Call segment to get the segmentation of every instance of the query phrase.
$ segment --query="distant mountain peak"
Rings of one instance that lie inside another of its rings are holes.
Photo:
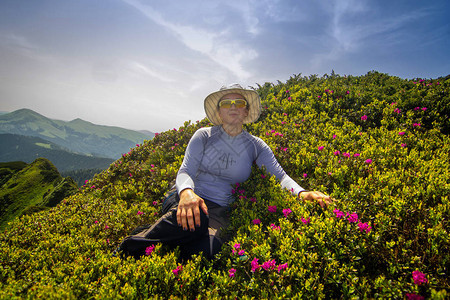
[[[117,159],[124,153],[128,152],[130,148],[147,140],[153,138],[154,134],[145,133],[120,127],[101,125],[97,125],[79,118],[69,121],[54,120],[46,117],[30,109],[24,108],[4,115],[0,115],[0,134],[5,133],[38,137],[56,144],[73,152],[88,155]]]

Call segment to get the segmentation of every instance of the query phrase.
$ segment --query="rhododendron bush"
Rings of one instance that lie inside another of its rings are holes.
[[[264,84],[257,89],[261,96],[263,111],[259,121],[246,126],[248,131],[266,141],[287,173],[306,189],[323,191],[337,200],[325,210],[315,203],[300,201],[281,188],[276,179],[255,166],[248,181],[233,186],[235,200],[231,208],[231,225],[225,232],[229,239],[215,259],[208,262],[201,254],[186,261],[180,260],[178,251],[159,244],[148,247],[140,260],[119,258],[111,255],[121,240],[139,225],[151,223],[159,217],[161,202],[181,164],[186,146],[193,133],[202,126],[210,126],[207,120],[185,123],[182,127],[157,134],[154,139],[132,149],[82,188],[78,194],[64,200],[52,210],[25,216],[10,224],[0,237],[0,298],[20,298],[189,298],[371,298],[444,299],[449,296],[450,239],[449,234],[450,157],[449,120],[450,98],[450,78],[406,80],[371,71],[366,76],[293,76],[286,83]]]

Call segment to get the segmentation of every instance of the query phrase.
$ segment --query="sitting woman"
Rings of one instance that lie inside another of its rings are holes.
[[[188,258],[193,254],[201,253],[210,259],[219,252],[223,242],[220,232],[228,226],[229,205],[233,201],[232,186],[248,179],[254,162],[260,167],[264,166],[269,173],[276,176],[282,187],[291,191],[301,199],[309,201],[316,201],[323,208],[332,202],[331,198],[318,191],[306,191],[287,175],[276,159],[272,151],[264,141],[250,134],[243,129],[243,124],[254,122],[258,119],[261,111],[259,94],[255,91],[245,89],[236,84],[221,89],[208,95],[204,101],[204,106],[207,117],[215,126],[196,130],[187,147],[184,159],[176,178],[176,191],[166,199],[163,205],[163,215],[155,224],[146,227],[124,239],[117,250],[126,256],[130,255],[138,258],[144,254],[146,248],[157,243],[161,243],[180,248],[182,258]]]

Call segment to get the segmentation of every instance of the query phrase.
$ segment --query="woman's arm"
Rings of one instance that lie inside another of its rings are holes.
[[[259,167],[265,166],[267,171],[271,174],[276,176],[280,183],[282,187],[292,191],[295,194],[301,199],[308,201],[317,201],[319,205],[323,208],[327,206],[332,203],[332,198],[326,195],[319,191],[308,191],[303,188],[299,185],[290,177],[286,173],[277,160],[269,146],[265,142],[260,139],[257,139],[258,143],[259,143],[258,156],[256,161]]]
[[[200,226],[200,209],[204,210],[204,214],[208,214],[207,206],[202,198],[195,194],[194,190],[195,186],[195,182],[194,179],[200,165],[204,152],[205,138],[207,138],[207,132],[204,130],[197,130],[194,134],[188,144],[182,164],[177,174],[176,181],[176,186],[180,199],[177,210],[177,221],[179,226],[182,226],[184,230],[190,229],[188,230],[195,231],[196,226]]]

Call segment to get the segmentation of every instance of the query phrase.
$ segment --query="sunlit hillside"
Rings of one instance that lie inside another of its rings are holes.
[[[336,199],[335,205],[323,210],[318,205],[300,202],[281,188],[274,178],[255,168],[250,179],[235,188],[236,199],[232,212],[231,239],[213,262],[197,256],[188,261],[180,261],[177,252],[160,245],[140,260],[114,258],[111,253],[122,239],[139,225],[158,219],[161,202],[182,161],[186,146],[193,133],[202,126],[210,126],[207,119],[195,124],[188,122],[181,128],[162,133],[124,155],[83,187],[79,193],[62,201],[56,208],[20,218],[0,235],[0,298],[138,299],[155,298],[219,299],[228,298],[346,299],[353,298],[389,298],[398,299],[419,297],[442,299],[449,297],[450,240],[449,236],[450,194],[450,78],[407,80],[371,71],[366,76],[294,76],[285,82],[260,84],[256,87],[262,98],[263,112],[258,122],[247,126],[248,131],[266,141],[287,173],[306,189],[324,191]],[[237,249],[245,251],[245,256],[239,255]]]

